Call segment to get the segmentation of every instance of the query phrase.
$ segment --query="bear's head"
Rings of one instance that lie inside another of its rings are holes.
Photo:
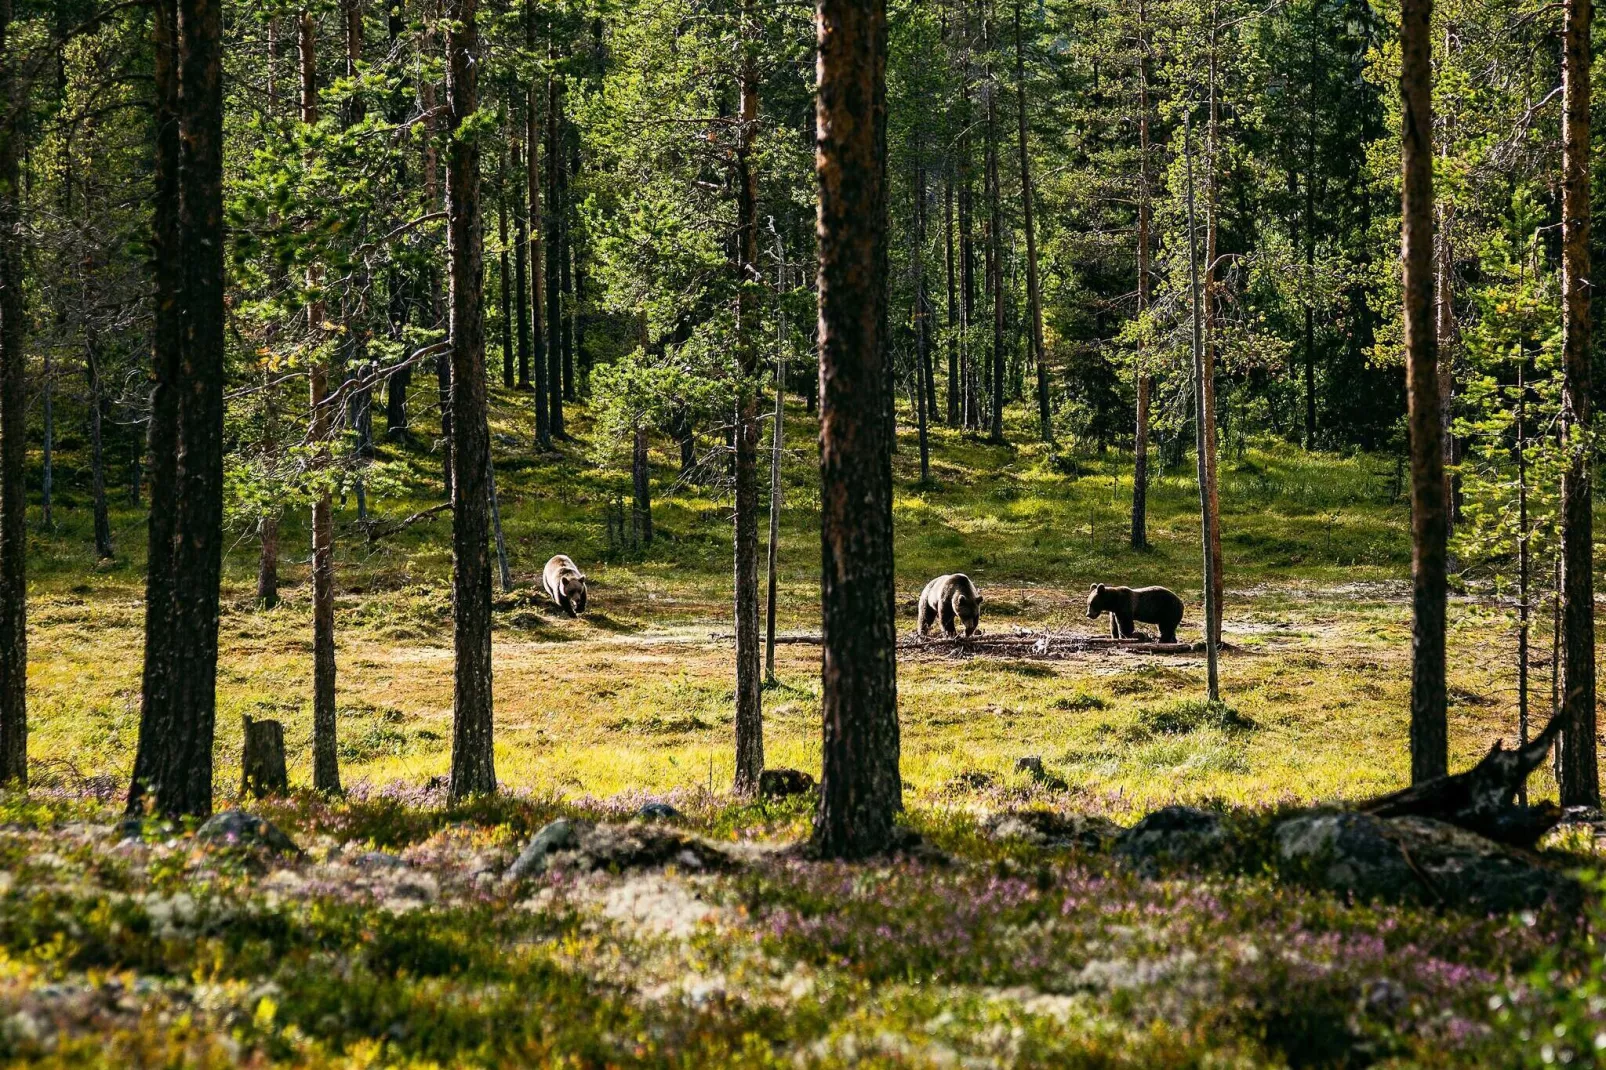
[[[585,574],[577,572],[570,572],[563,575],[561,582],[563,594],[567,597],[576,615],[586,610],[588,598]]]
[[[972,636],[978,629],[979,624],[980,608],[983,598],[979,591],[973,596],[961,591],[955,594],[953,601],[955,614],[964,625],[966,638]]]
[[[1096,583],[1091,586],[1087,606],[1087,615],[1089,619],[1096,618],[1106,611],[1106,589],[1104,584]]]

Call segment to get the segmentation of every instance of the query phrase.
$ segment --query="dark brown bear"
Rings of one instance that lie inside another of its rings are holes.
[[[976,633],[979,622],[980,603],[984,600],[966,574],[949,574],[935,578],[926,585],[921,595],[918,610],[918,634],[924,636],[932,623],[939,621],[944,635],[950,638],[957,636],[956,620],[964,622],[966,638]]]
[[[1112,638],[1135,638],[1134,621],[1154,624],[1160,628],[1160,642],[1177,643],[1176,630],[1183,617],[1184,605],[1181,599],[1168,589],[1157,586],[1134,588],[1093,584],[1088,599],[1087,615],[1091,620],[1108,611],[1112,617]]]
[[[560,554],[549,559],[543,570],[543,586],[552,600],[573,618],[586,611],[588,599],[585,575],[580,572],[568,556]]]

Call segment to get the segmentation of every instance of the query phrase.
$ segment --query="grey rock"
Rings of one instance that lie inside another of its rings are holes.
[[[215,814],[200,826],[195,833],[197,841],[220,846],[241,846],[265,848],[276,852],[303,855],[302,850],[283,832],[266,819],[242,810],[227,810]]]
[[[652,820],[675,820],[683,816],[678,809],[671,805],[663,802],[654,801],[644,804],[637,812],[637,816],[643,819]]]
[[[538,831],[504,875],[505,880],[516,880],[542,872],[547,868],[549,856],[557,851],[574,847],[578,841],[578,831],[575,823],[565,818],[557,818]]]
[[[404,867],[406,863],[399,857],[388,852],[380,851],[369,851],[357,856],[353,861],[354,866],[363,869],[395,869]]]
[[[1453,825],[1421,817],[1381,818],[1357,813],[1320,813],[1295,816],[1277,825],[1275,832],[1277,864],[1285,878],[1364,900],[1440,904],[1473,912],[1502,913],[1551,907],[1574,913],[1583,905],[1583,890],[1576,880],[1530,856]]]
[[[984,833],[996,841],[1017,840],[1036,846],[1054,849],[1100,850],[1115,839],[1122,832],[1115,823],[1099,815],[1065,814],[1040,810],[1021,811],[1004,811],[990,815],[980,824]]]
[[[1017,760],[1013,771],[1018,775],[1027,775],[1036,783],[1050,791],[1067,791],[1068,785],[1065,780],[1047,771],[1041,758],[1037,756],[1026,756]]]
[[[1197,865],[1207,861],[1217,852],[1225,837],[1222,820],[1219,814],[1187,806],[1169,806],[1148,815],[1117,838],[1115,854],[1146,876],[1153,876],[1169,866]]]

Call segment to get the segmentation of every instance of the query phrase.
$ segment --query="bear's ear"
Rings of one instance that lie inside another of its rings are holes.
[[[1100,592],[1105,589],[1105,585],[1101,582],[1095,583],[1091,586],[1090,590],[1094,592]]]

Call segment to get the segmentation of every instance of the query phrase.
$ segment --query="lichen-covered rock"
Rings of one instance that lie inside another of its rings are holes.
[[[216,813],[200,826],[195,833],[197,841],[219,846],[241,846],[265,848],[277,852],[301,856],[304,852],[288,836],[269,821],[257,815],[236,809]]]
[[[1280,823],[1275,830],[1277,863],[1284,877],[1365,900],[1438,904],[1479,912],[1500,913],[1551,906],[1570,913],[1582,906],[1583,890],[1574,879],[1525,854],[1453,825],[1421,817],[1380,818],[1357,813],[1315,813],[1296,816]]]
[[[1037,846],[1058,849],[1101,850],[1121,833],[1121,828],[1107,818],[1095,815],[1065,814],[1041,810],[1019,811],[1004,811],[990,815],[980,824],[984,833],[994,840],[1017,840]]]
[[[1226,836],[1221,816],[1209,811],[1181,805],[1165,807],[1148,815],[1116,838],[1115,854],[1144,874],[1152,877],[1168,866],[1196,865],[1209,861],[1219,850]]]
[[[504,880],[516,880],[553,869],[567,871],[607,870],[616,872],[674,864],[683,869],[705,871],[730,869],[735,861],[721,846],[669,827],[637,821],[622,825],[556,819],[538,832],[506,873]]]
[[[505,879],[511,881],[542,872],[546,869],[549,855],[556,851],[573,847],[578,839],[576,823],[564,818],[557,818],[538,831],[506,872]]]

